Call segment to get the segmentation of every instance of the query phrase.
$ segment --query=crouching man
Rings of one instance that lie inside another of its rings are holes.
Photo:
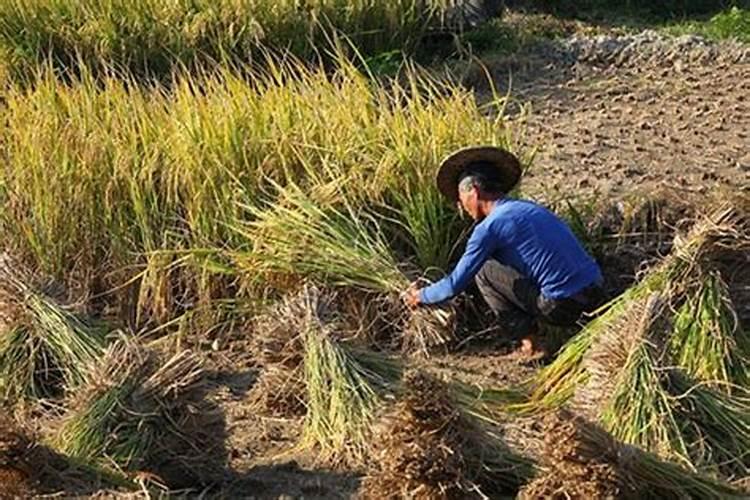
[[[457,151],[443,161],[436,176],[439,191],[475,220],[476,224],[466,246],[465,252],[450,275],[426,288],[419,289],[414,286],[405,292],[405,301],[411,307],[445,301],[463,291],[473,278],[503,331],[514,338],[521,338],[523,354],[544,354],[537,335],[539,320],[558,326],[574,325],[582,314],[595,308],[603,297],[601,272],[596,262],[584,249],[567,225],[549,210],[533,202],[508,198],[506,194],[512,190],[521,177],[521,166],[516,157],[503,149],[492,147],[473,147]]]

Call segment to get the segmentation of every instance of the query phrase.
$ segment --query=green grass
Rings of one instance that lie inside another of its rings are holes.
[[[744,8],[735,6],[720,12],[705,20],[690,20],[677,22],[668,24],[664,29],[667,33],[676,35],[693,34],[701,35],[713,40],[732,39],[747,43],[750,43],[750,8]]]

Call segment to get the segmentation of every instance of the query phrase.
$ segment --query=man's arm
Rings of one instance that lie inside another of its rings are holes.
[[[489,235],[484,225],[478,225],[469,239],[464,253],[451,274],[439,281],[419,291],[419,304],[435,304],[450,299],[465,289],[490,256],[494,249],[495,242]]]

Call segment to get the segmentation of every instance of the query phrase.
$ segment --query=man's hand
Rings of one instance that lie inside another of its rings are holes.
[[[402,296],[404,301],[407,306],[413,309],[417,307],[420,303],[420,291],[415,284],[411,284]]]

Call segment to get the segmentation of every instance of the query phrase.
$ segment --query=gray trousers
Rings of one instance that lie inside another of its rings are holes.
[[[538,319],[557,326],[573,326],[584,312],[591,312],[601,303],[604,295],[602,288],[596,284],[588,287],[572,297],[560,299],[549,299],[543,296],[533,282],[513,268],[502,264],[496,260],[490,259],[485,263],[476,276],[476,283],[483,297],[501,325],[511,335],[521,337],[533,333]]]

